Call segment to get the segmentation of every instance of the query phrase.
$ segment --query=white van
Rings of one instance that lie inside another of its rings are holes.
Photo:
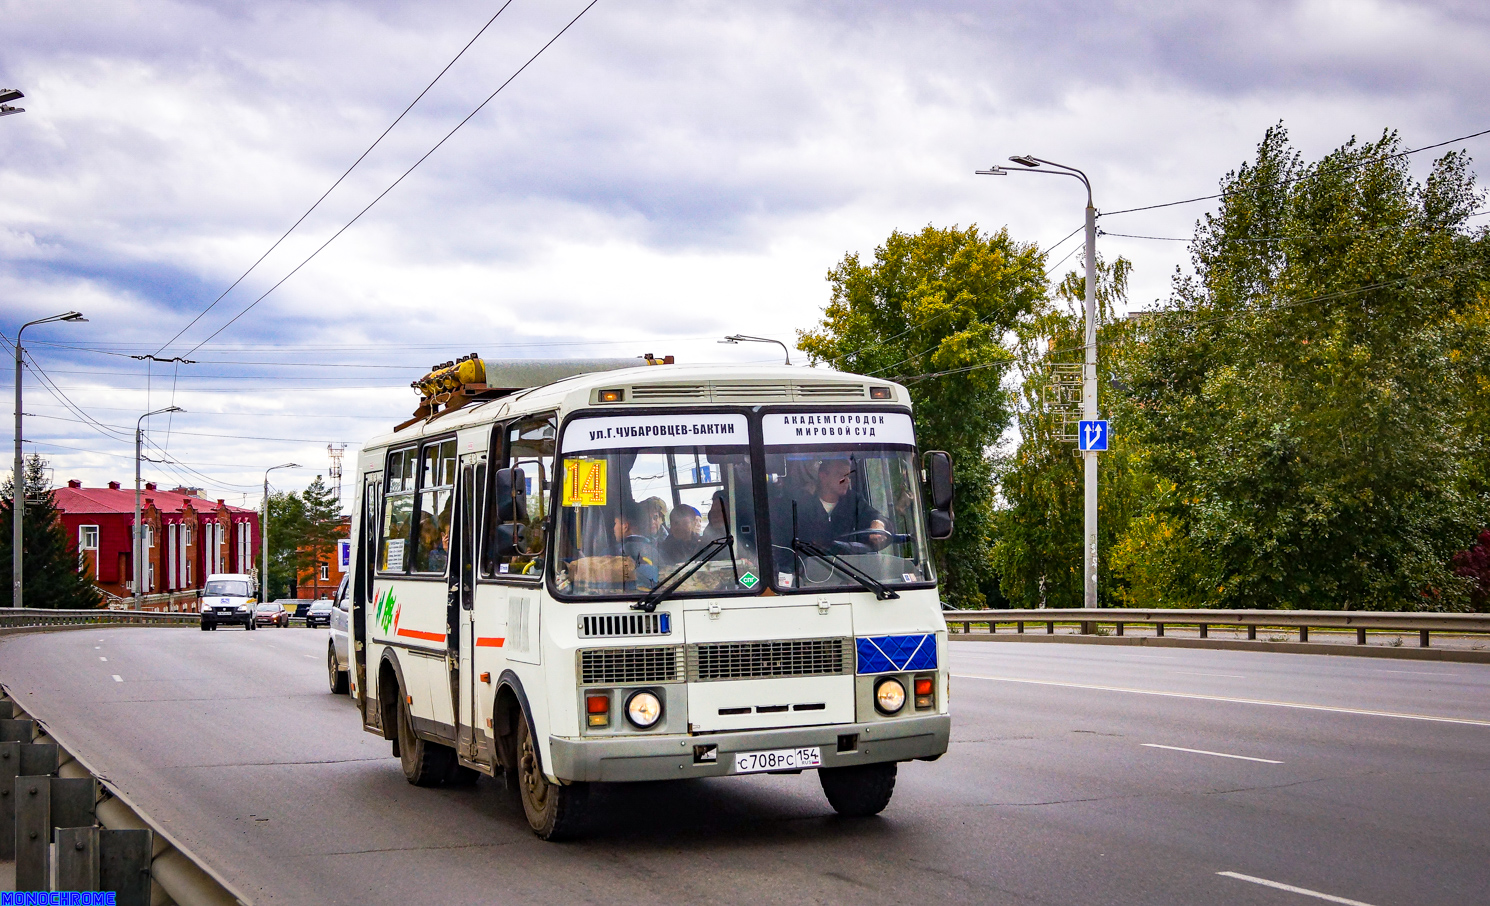
[[[205,631],[212,630],[221,625],[239,625],[248,630],[254,630],[254,608],[257,602],[254,596],[254,578],[248,574],[221,573],[209,575],[203,588],[198,592],[201,616],[201,629]]]

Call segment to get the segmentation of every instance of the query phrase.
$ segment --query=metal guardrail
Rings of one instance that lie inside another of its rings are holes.
[[[136,883],[120,902],[160,906],[243,906],[250,901],[231,886],[224,878],[186,849],[168,832],[135,805],[124,792],[75,755],[52,727],[47,727],[23,710],[4,687],[0,687],[0,735],[8,741],[0,742],[0,754],[14,760],[0,766],[0,773],[13,780],[17,807],[9,830],[17,828],[26,810],[21,808],[21,790],[37,794],[57,782],[89,780],[87,813],[80,823],[93,824],[106,831],[149,831],[148,843],[128,861],[130,869],[146,873],[148,881],[144,891]],[[58,829],[56,809],[43,806],[38,814],[27,815],[45,843],[29,845],[27,853],[15,852],[18,888],[23,880],[35,882],[39,861],[42,877],[51,874],[47,846]],[[101,886],[93,884],[69,889],[98,890]],[[29,885],[27,889],[45,889],[49,884]],[[87,837],[89,828],[72,828]],[[76,884],[77,871],[66,875]],[[23,841],[21,833],[14,834],[18,845]],[[53,849],[62,857],[70,854]],[[77,850],[86,848],[80,840]],[[99,873],[95,860],[93,874]]]
[[[1054,634],[1056,623],[1079,623],[1082,635],[1094,635],[1099,625],[1113,625],[1116,636],[1123,636],[1125,626],[1134,624],[1154,626],[1157,636],[1163,637],[1166,626],[1197,626],[1201,638],[1207,638],[1210,627],[1245,627],[1249,640],[1256,640],[1258,629],[1297,629],[1300,642],[1308,642],[1310,629],[1355,629],[1357,645],[1366,645],[1368,631],[1419,632],[1420,647],[1429,648],[1433,631],[1460,634],[1490,633],[1490,614],[1348,611],[1253,610],[1080,608],[1056,609],[947,610],[942,613],[949,626],[960,625],[963,633],[970,634],[973,623],[988,623],[990,632],[996,633],[999,625],[1015,625],[1017,633],[1023,633],[1026,624],[1045,625],[1047,634]]]
[[[200,625],[200,615],[196,613],[181,613],[102,609],[50,609],[28,608],[0,608],[0,628],[61,627],[69,626],[121,624],[128,625]]]

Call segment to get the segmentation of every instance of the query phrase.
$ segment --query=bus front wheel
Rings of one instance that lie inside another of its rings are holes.
[[[530,732],[526,715],[519,713],[517,721],[517,785],[525,815],[534,833],[542,839],[555,842],[574,838],[579,830],[589,790],[587,783],[555,784],[550,782],[542,770],[536,746]]]
[[[887,807],[894,790],[898,765],[894,762],[879,763],[836,768],[819,769],[819,779],[829,803],[839,815],[846,817],[866,817],[878,814]]]

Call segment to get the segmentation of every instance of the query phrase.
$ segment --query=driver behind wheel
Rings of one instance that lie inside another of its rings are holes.
[[[861,546],[853,549],[881,550],[890,542],[886,521],[882,514],[854,491],[855,465],[850,457],[835,457],[821,460],[818,464],[815,492],[793,498],[796,512],[796,538],[830,550],[839,542],[839,550],[845,545]]]

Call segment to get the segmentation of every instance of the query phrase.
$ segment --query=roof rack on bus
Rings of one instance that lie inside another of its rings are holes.
[[[475,352],[461,358],[432,366],[428,374],[410,384],[420,397],[420,402],[410,418],[397,425],[394,430],[401,430],[422,420],[433,420],[475,402],[496,399],[519,391],[543,386],[578,375],[649,365],[675,364],[672,355],[658,357],[648,353],[641,357],[621,358],[519,360],[486,362]]]

